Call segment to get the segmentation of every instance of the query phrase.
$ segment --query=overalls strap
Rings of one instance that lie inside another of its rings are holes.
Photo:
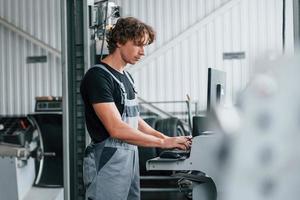
[[[121,104],[124,104],[125,100],[126,98],[127,100],[127,95],[124,84],[115,77],[105,66],[101,65],[95,65],[95,67],[99,67],[105,71],[112,76],[113,79],[119,84],[121,91],[122,95]]]

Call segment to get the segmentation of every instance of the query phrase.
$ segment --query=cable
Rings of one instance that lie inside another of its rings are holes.
[[[188,180],[184,178],[180,178],[177,182],[178,186],[180,192],[183,193],[183,194],[187,200],[192,200],[192,183],[193,185],[192,181]],[[190,171],[186,173],[191,173],[191,171]]]
[[[108,0],[106,2],[106,9],[104,22],[104,26],[103,30],[104,29],[102,37],[101,51],[100,56],[101,54],[100,58],[102,61],[103,57],[103,51],[105,38],[106,32],[107,21],[108,9]]]

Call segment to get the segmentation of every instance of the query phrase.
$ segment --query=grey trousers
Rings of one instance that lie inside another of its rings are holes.
[[[138,151],[136,146],[111,138],[109,138],[100,143],[91,143],[86,149],[83,164],[83,178],[86,191],[86,200],[139,200],[140,198],[139,166],[138,155]]]

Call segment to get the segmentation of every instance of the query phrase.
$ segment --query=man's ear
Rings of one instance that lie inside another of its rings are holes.
[[[117,48],[120,48],[121,46],[121,45],[118,41],[116,45],[117,45]]]

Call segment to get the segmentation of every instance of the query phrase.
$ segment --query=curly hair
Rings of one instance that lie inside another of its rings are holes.
[[[109,50],[109,53],[113,53],[117,47],[117,43],[122,44],[122,45],[131,40],[132,42],[133,40],[136,45],[148,45],[152,43],[154,41],[155,37],[155,33],[152,27],[148,25],[133,17],[128,17],[124,18],[119,18],[115,25],[109,30],[106,37],[108,50]],[[148,40],[149,41],[144,41],[145,39],[145,34],[149,35]]]

